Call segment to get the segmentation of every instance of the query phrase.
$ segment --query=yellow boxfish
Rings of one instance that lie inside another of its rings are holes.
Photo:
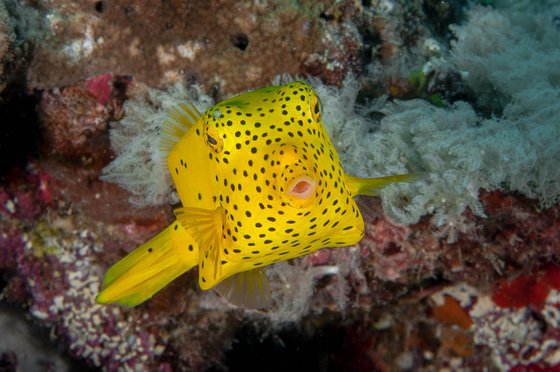
[[[355,245],[364,235],[364,221],[353,197],[359,194],[373,195],[390,183],[412,180],[413,174],[368,179],[350,176],[343,171],[338,155],[322,124],[320,101],[313,89],[304,82],[293,82],[285,85],[262,88],[222,101],[201,114],[190,103],[183,103],[172,112],[162,129],[161,149],[183,206],[175,210],[176,220],[156,236],[113,265],[105,275],[103,291],[96,297],[99,303],[117,303],[132,306],[142,303],[184,272],[198,265],[200,287],[205,290],[212,288],[236,305],[249,308],[264,308],[270,303],[270,291],[264,266],[308,254],[322,248]]]

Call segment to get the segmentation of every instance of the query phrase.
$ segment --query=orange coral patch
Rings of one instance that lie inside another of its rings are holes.
[[[474,351],[473,337],[470,332],[462,329],[447,327],[445,327],[442,332],[440,339],[441,344],[443,348],[446,348],[458,356],[463,357],[467,357],[473,355]]]
[[[469,329],[473,322],[471,318],[467,311],[463,309],[457,301],[453,298],[449,296],[445,296],[443,305],[435,306],[432,309],[432,311],[434,316],[438,321],[443,323],[457,325],[465,329]]]

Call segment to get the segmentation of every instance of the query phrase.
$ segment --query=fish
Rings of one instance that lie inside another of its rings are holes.
[[[237,307],[262,309],[270,306],[271,296],[265,266],[312,253],[320,249],[352,246],[360,241],[364,234],[364,220],[353,197],[360,195],[376,196],[383,187],[396,182],[410,182],[418,176],[414,173],[374,178],[362,178],[349,175],[343,170],[340,159],[322,122],[322,104],[315,91],[306,82],[296,81],[287,84],[262,88],[230,98],[218,103],[201,114],[190,102],[183,102],[172,111],[161,129],[161,149],[181,203],[174,211],[176,219],[164,230],[111,267],[104,278],[104,288],[96,298],[99,303],[117,303],[128,306],[135,306],[147,300],[180,275],[197,266],[201,290],[213,289]]]

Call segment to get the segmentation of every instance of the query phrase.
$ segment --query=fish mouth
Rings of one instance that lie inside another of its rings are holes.
[[[287,194],[296,198],[301,199],[306,199],[313,195],[316,187],[316,183],[314,179],[307,175],[303,175],[294,179],[288,187]]]
[[[290,205],[294,207],[301,208],[308,206],[315,199],[316,191],[317,184],[314,178],[306,174],[302,174],[294,177],[287,182],[287,186],[285,190],[285,201]]]

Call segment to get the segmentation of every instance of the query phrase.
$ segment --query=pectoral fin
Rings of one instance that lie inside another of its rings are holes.
[[[209,289],[222,279],[221,264],[223,250],[228,248],[224,236],[225,212],[222,207],[212,210],[184,207],[179,208],[174,211],[178,219],[186,230],[190,232],[199,245],[199,284],[202,289]]]

